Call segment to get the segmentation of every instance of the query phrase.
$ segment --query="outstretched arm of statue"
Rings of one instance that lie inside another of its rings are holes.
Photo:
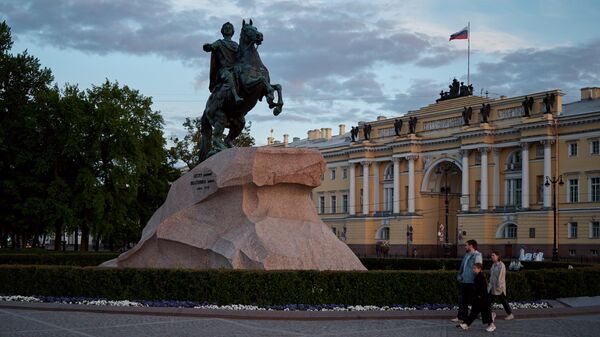
[[[206,52],[212,52],[214,49],[214,44],[206,43],[203,46],[203,50]]]

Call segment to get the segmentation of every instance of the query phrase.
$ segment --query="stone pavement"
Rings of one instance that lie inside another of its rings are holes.
[[[77,306],[56,304],[0,302],[0,337],[79,336],[223,336],[398,336],[534,336],[548,337],[569,336],[597,336],[600,325],[600,297],[589,298],[559,299],[565,305],[561,308],[530,310],[515,310],[516,320],[506,321],[501,319],[503,312],[498,311],[497,330],[491,334],[486,332],[480,321],[476,321],[468,332],[459,330],[449,319],[454,312],[397,312],[369,313],[331,313],[325,316],[314,313],[277,313],[271,316],[258,312],[234,312],[212,311],[199,311],[195,309],[160,308],[132,308]]]

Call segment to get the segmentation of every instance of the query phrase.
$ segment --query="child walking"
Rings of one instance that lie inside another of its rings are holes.
[[[506,273],[506,268],[504,264],[501,260],[501,256],[497,251],[493,251],[491,255],[492,260],[493,264],[490,271],[490,278],[487,291],[490,295],[491,301],[493,303],[498,300],[499,300],[503,307],[507,315],[504,320],[512,320],[514,317],[508,302],[506,298],[506,283],[505,279]],[[492,313],[493,318],[495,318],[495,313]]]
[[[463,323],[457,326],[460,327],[464,330],[467,330],[480,313],[484,324],[488,324],[486,331],[490,332],[494,331],[496,327],[493,322],[490,307],[491,303],[488,294],[486,278],[482,270],[482,263],[475,263],[472,269],[476,276],[474,280],[475,292],[475,296],[472,309],[468,317]]]

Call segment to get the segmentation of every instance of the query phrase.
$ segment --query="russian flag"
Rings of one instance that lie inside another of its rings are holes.
[[[468,39],[469,37],[469,31],[468,27],[469,26],[465,27],[461,30],[455,33],[450,35],[449,41],[457,39]]]

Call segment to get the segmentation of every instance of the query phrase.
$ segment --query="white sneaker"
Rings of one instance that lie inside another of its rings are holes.
[[[514,315],[512,313],[508,315],[503,319],[507,320],[511,320],[514,319]]]
[[[492,319],[492,321],[495,322],[495,320],[496,316],[497,316],[495,312],[493,312],[491,313]]]
[[[462,323],[459,325],[463,330],[467,330],[469,329],[469,325],[465,324],[467,323]]]
[[[492,323],[491,324],[490,323],[486,329],[487,332],[492,332],[496,330],[496,326]]]
[[[450,321],[454,322],[458,322],[457,323],[459,322],[461,323],[464,322],[460,319],[458,318],[454,318]]]

